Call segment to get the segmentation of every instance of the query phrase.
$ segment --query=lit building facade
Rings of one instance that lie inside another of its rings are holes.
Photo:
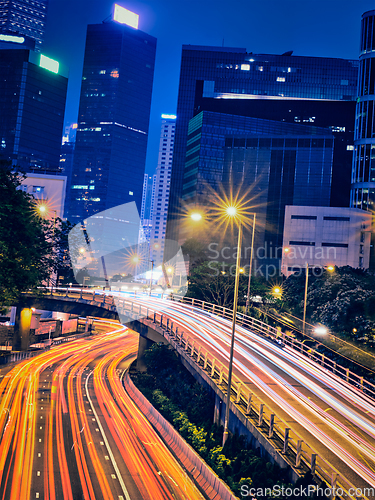
[[[286,206],[285,213],[282,266],[282,272],[286,276],[299,272],[306,268],[306,264],[311,268],[322,268],[333,265],[339,267],[348,265],[352,267],[365,269],[369,268],[371,214],[363,210],[348,208],[304,206]]]
[[[163,257],[166,233],[166,228],[168,209],[168,204],[170,192],[170,183],[174,144],[176,115],[171,115],[163,114],[162,118],[161,133],[160,137],[158,161],[156,173],[154,202],[153,207],[151,233],[152,249],[152,258],[159,263],[163,262]]]
[[[135,202],[140,213],[141,208],[142,194],[155,59],[156,39],[134,27],[113,20],[102,24],[88,26],[85,51],[74,161],[71,184],[68,217],[71,222],[79,222],[94,214],[125,203]]]
[[[37,52],[20,48],[4,49],[0,47],[0,158],[12,161],[13,165],[19,165],[27,172],[36,172],[50,174],[56,174],[61,173],[60,162],[60,155],[68,78],[66,70],[61,67],[58,62],[50,59]]]
[[[48,0],[0,0],[0,33],[10,35],[23,35],[35,41],[35,48],[38,52],[43,44],[47,16],[48,4]]]
[[[356,111],[355,132],[355,147],[353,159],[351,202],[351,207],[367,210],[374,210],[375,206],[375,115],[374,107],[375,105],[375,9],[363,14],[362,18],[360,48],[360,60],[358,86],[358,98]]]
[[[140,242],[145,241],[150,241],[152,226],[152,216],[154,208],[155,190],[156,178],[156,174],[150,177],[148,174],[144,174],[144,178],[142,200],[140,220],[141,224]]]
[[[67,179],[66,176],[60,175],[59,176],[53,175],[34,173],[28,173],[26,178],[21,183],[21,189],[31,195],[38,200],[37,205],[41,204],[46,207],[45,217],[51,219],[55,217],[63,217],[66,192]]]
[[[237,114],[230,109],[236,99],[245,100],[262,100],[262,104],[268,99],[275,103],[282,101],[288,102],[299,100],[301,104],[306,100],[330,102],[335,101],[355,101],[357,91],[358,61],[328,58],[293,56],[290,52],[282,55],[248,54],[244,48],[210,47],[183,45],[182,53],[180,79],[177,109],[176,132],[172,170],[167,233],[167,238],[177,238],[179,230],[180,207],[183,185],[183,175],[186,157],[186,143],[188,132],[189,120],[200,111],[205,110],[204,99],[225,100],[232,103],[227,105],[227,109],[211,109],[209,110]],[[303,108],[298,109],[294,106],[291,121],[304,115]],[[271,119],[267,116],[258,114],[257,117]],[[315,114],[308,112],[307,115],[312,118]],[[353,146],[352,142],[348,140],[348,146]],[[327,125],[336,126],[335,122]],[[284,120],[285,116],[276,119]]]

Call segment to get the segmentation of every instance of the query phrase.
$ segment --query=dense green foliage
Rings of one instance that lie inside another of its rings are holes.
[[[204,261],[197,264],[190,269],[188,280],[189,284],[186,296],[213,303],[226,307],[232,307],[233,303],[235,280],[235,265],[230,265],[214,261]],[[266,298],[269,290],[265,282],[252,276],[251,283],[251,296],[260,296]],[[240,274],[238,300],[239,306],[244,306],[246,302],[247,291],[248,287],[248,275],[245,273]]]
[[[8,164],[2,163],[0,167],[0,309],[3,311],[15,302],[20,293],[30,289],[34,289],[47,283],[54,264],[51,239],[53,227],[42,219],[36,214],[32,196],[19,189],[21,182],[24,177],[20,172],[13,172]]]
[[[240,497],[240,488],[242,484],[258,488],[271,488],[276,484],[287,484],[286,473],[277,466],[260,457],[259,453],[250,448],[243,437],[235,436],[230,437],[223,448],[221,444],[223,429],[213,424],[213,399],[180,363],[175,352],[163,345],[154,344],[146,353],[147,374],[133,374],[134,382],[147,398],[173,425],[182,436],[201,456],[210,466],[230,487]]]
[[[371,272],[346,266],[337,269],[332,273],[324,272],[319,276],[309,275],[309,282],[307,300],[307,317],[313,322],[320,322],[337,333],[355,339],[374,340],[375,330],[375,298],[374,294],[375,284],[375,277]],[[305,282],[305,273],[300,275],[296,274],[291,276],[284,282],[283,289],[287,304],[292,312],[298,316],[302,317]]]

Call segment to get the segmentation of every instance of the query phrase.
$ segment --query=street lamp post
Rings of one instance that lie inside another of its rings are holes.
[[[254,243],[255,228],[256,222],[256,213],[253,213],[253,221],[252,234],[251,251],[249,267],[249,274],[248,283],[247,294],[245,310],[245,314],[249,313],[248,312],[250,297],[251,282],[252,268],[253,255]]]
[[[307,297],[308,288],[309,272],[309,265],[307,261],[306,264],[306,273],[305,282],[304,297],[303,318],[303,326],[302,333],[305,334],[306,326],[306,317]],[[331,273],[336,269],[333,265],[327,265],[326,269]],[[325,267],[317,266],[313,266],[311,267],[316,267],[324,269]]]
[[[237,253],[236,260],[235,284],[233,306],[232,326],[228,372],[228,385],[226,399],[226,406],[223,439],[223,447],[227,440],[229,433],[230,400],[232,379],[233,367],[235,336],[236,320],[238,300],[239,280],[240,273],[244,270],[240,268],[241,258],[242,227],[245,223],[245,217],[249,215],[246,206],[231,199],[219,204],[218,203],[221,223],[229,220],[238,227]],[[253,212],[253,230],[250,267],[250,275],[251,277],[251,264],[253,256],[254,237],[255,225],[255,215]],[[194,212],[189,215],[193,221],[202,221],[202,213]],[[249,289],[250,283],[247,288]]]
[[[230,402],[231,386],[233,366],[234,345],[235,341],[235,332],[236,320],[238,297],[239,280],[240,270],[241,247],[242,231],[242,227],[240,222],[238,225],[238,236],[237,249],[236,268],[235,283],[234,298],[233,309],[232,328],[231,341],[229,362],[228,377],[228,385],[226,401],[226,407],[224,428],[223,439],[223,447],[227,439],[229,431],[228,429],[230,408]]]
[[[306,264],[306,275],[305,280],[304,299],[303,318],[303,334],[305,334],[306,324],[306,312],[307,298],[308,284],[309,266],[307,261]]]
[[[151,265],[151,270],[150,283],[150,287],[149,296],[151,296],[152,290],[153,275],[154,261],[153,259],[150,259]]]

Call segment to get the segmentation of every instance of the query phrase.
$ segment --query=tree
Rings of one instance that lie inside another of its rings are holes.
[[[54,271],[56,275],[56,286],[61,285],[66,285],[70,283],[76,283],[76,282],[72,267],[70,254],[68,240],[69,233],[74,226],[73,224],[68,221],[64,221],[58,217],[54,222],[53,233],[53,241],[55,261],[54,262]]]
[[[235,278],[235,264],[229,265],[225,263],[214,261],[207,261],[196,265],[190,269],[188,280],[188,290],[186,296],[220,305],[224,307],[232,307],[233,305]],[[238,306],[245,306],[248,283],[248,275],[244,274],[240,274],[238,298]],[[252,277],[251,284],[251,295],[264,295],[268,290],[259,279]]]
[[[51,223],[44,221],[36,214],[32,196],[19,189],[22,181],[26,176],[19,171],[14,171],[9,162],[1,162],[0,167],[0,309],[3,313],[8,307],[16,303],[20,294],[30,289],[34,290],[47,283],[54,266],[53,243],[52,245],[53,229]]]
[[[336,268],[334,273],[323,272],[320,276],[310,276],[307,299],[307,315],[312,321],[322,323],[337,333],[343,333],[354,338],[367,338],[372,340],[375,333],[375,300],[373,293],[375,286],[375,277],[371,272],[360,269],[355,269],[348,266]],[[283,288],[289,306],[296,315],[301,316],[303,309],[305,275],[295,275],[290,276],[284,283]]]
[[[205,245],[196,239],[190,238],[181,246],[184,256],[188,256],[190,269],[197,265],[199,265],[208,260],[205,251]]]

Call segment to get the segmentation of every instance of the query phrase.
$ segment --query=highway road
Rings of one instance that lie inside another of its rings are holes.
[[[244,388],[258,397],[274,412],[276,416],[286,422],[291,431],[299,435],[312,451],[325,459],[339,475],[353,487],[362,489],[369,488],[363,498],[375,498],[375,402],[359,390],[294,350],[287,347],[282,348],[276,344],[237,325],[234,361],[234,375],[241,380]],[[218,365],[228,367],[231,327],[231,323],[227,320],[184,304],[147,297],[135,297],[134,302],[163,313],[165,321],[168,316],[185,336],[195,340],[195,345],[201,347],[203,352],[207,351],[216,358]]]
[[[17,364],[13,369],[0,368],[0,500],[56,499],[71,500],[125,500],[146,499],[150,500],[203,499],[200,493],[123,389],[121,380],[124,371],[135,358],[138,346],[138,335],[120,324],[102,320],[100,334],[54,347],[38,356]]]

